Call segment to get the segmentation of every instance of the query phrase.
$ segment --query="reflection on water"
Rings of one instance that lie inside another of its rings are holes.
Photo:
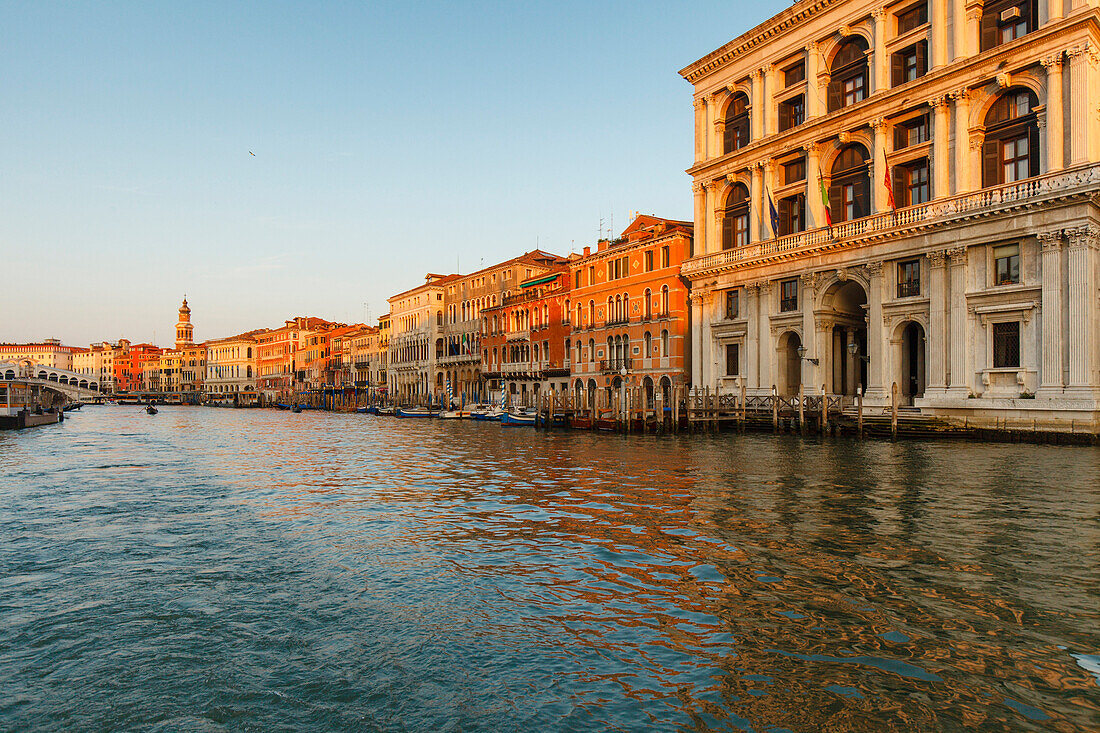
[[[299,730],[640,730],[1087,729],[1100,727],[1100,456],[1094,448],[828,441],[753,435],[657,438],[507,430],[495,425],[304,413],[166,408],[155,419],[131,407],[87,409],[60,426],[0,437],[0,729]]]

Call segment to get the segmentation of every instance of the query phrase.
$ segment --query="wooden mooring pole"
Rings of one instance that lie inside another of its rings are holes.
[[[858,425],[858,435],[861,439],[863,436],[863,391],[862,386],[857,388]]]
[[[821,411],[821,434],[825,436],[828,425],[828,399],[826,391],[826,386],[823,384],[821,388],[821,396],[822,400]]]
[[[898,426],[898,386],[896,382],[893,382],[891,388],[891,432],[892,438],[896,439]]]

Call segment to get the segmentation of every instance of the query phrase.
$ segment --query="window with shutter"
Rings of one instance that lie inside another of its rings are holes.
[[[986,135],[982,150],[982,172],[983,186],[991,186],[1024,179],[1039,174],[1039,136],[1037,116],[1034,110],[1038,102],[1037,96],[1028,89],[1010,89],[1003,93],[994,103],[985,116]]]

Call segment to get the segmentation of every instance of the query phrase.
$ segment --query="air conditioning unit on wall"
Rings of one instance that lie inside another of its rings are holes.
[[[1013,20],[1021,18],[1021,10],[1019,6],[1007,9],[1001,12],[1000,17],[1001,23]]]

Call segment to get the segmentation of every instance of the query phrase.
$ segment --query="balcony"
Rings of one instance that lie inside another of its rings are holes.
[[[899,282],[897,285],[897,298],[914,297],[920,295],[920,281],[909,281],[907,282]]]
[[[681,268],[682,275],[689,278],[705,276],[759,264],[782,257],[855,247],[888,236],[908,236],[937,226],[1011,210],[1017,212],[1038,206],[1051,199],[1090,194],[1100,183],[1100,165],[1087,164],[1076,168],[1058,171],[1020,181],[938,199],[922,204],[882,213],[840,224],[753,243],[732,249],[703,255],[685,261]]]
[[[600,360],[600,372],[606,374],[621,373],[623,369],[630,371],[632,368],[632,359],[628,357]]]
[[[515,341],[526,341],[530,340],[530,332],[526,329],[521,331],[514,331],[506,333],[506,341],[510,342]]]
[[[608,318],[605,325],[609,326],[624,325],[629,324],[629,317],[625,316],[621,317]]]

